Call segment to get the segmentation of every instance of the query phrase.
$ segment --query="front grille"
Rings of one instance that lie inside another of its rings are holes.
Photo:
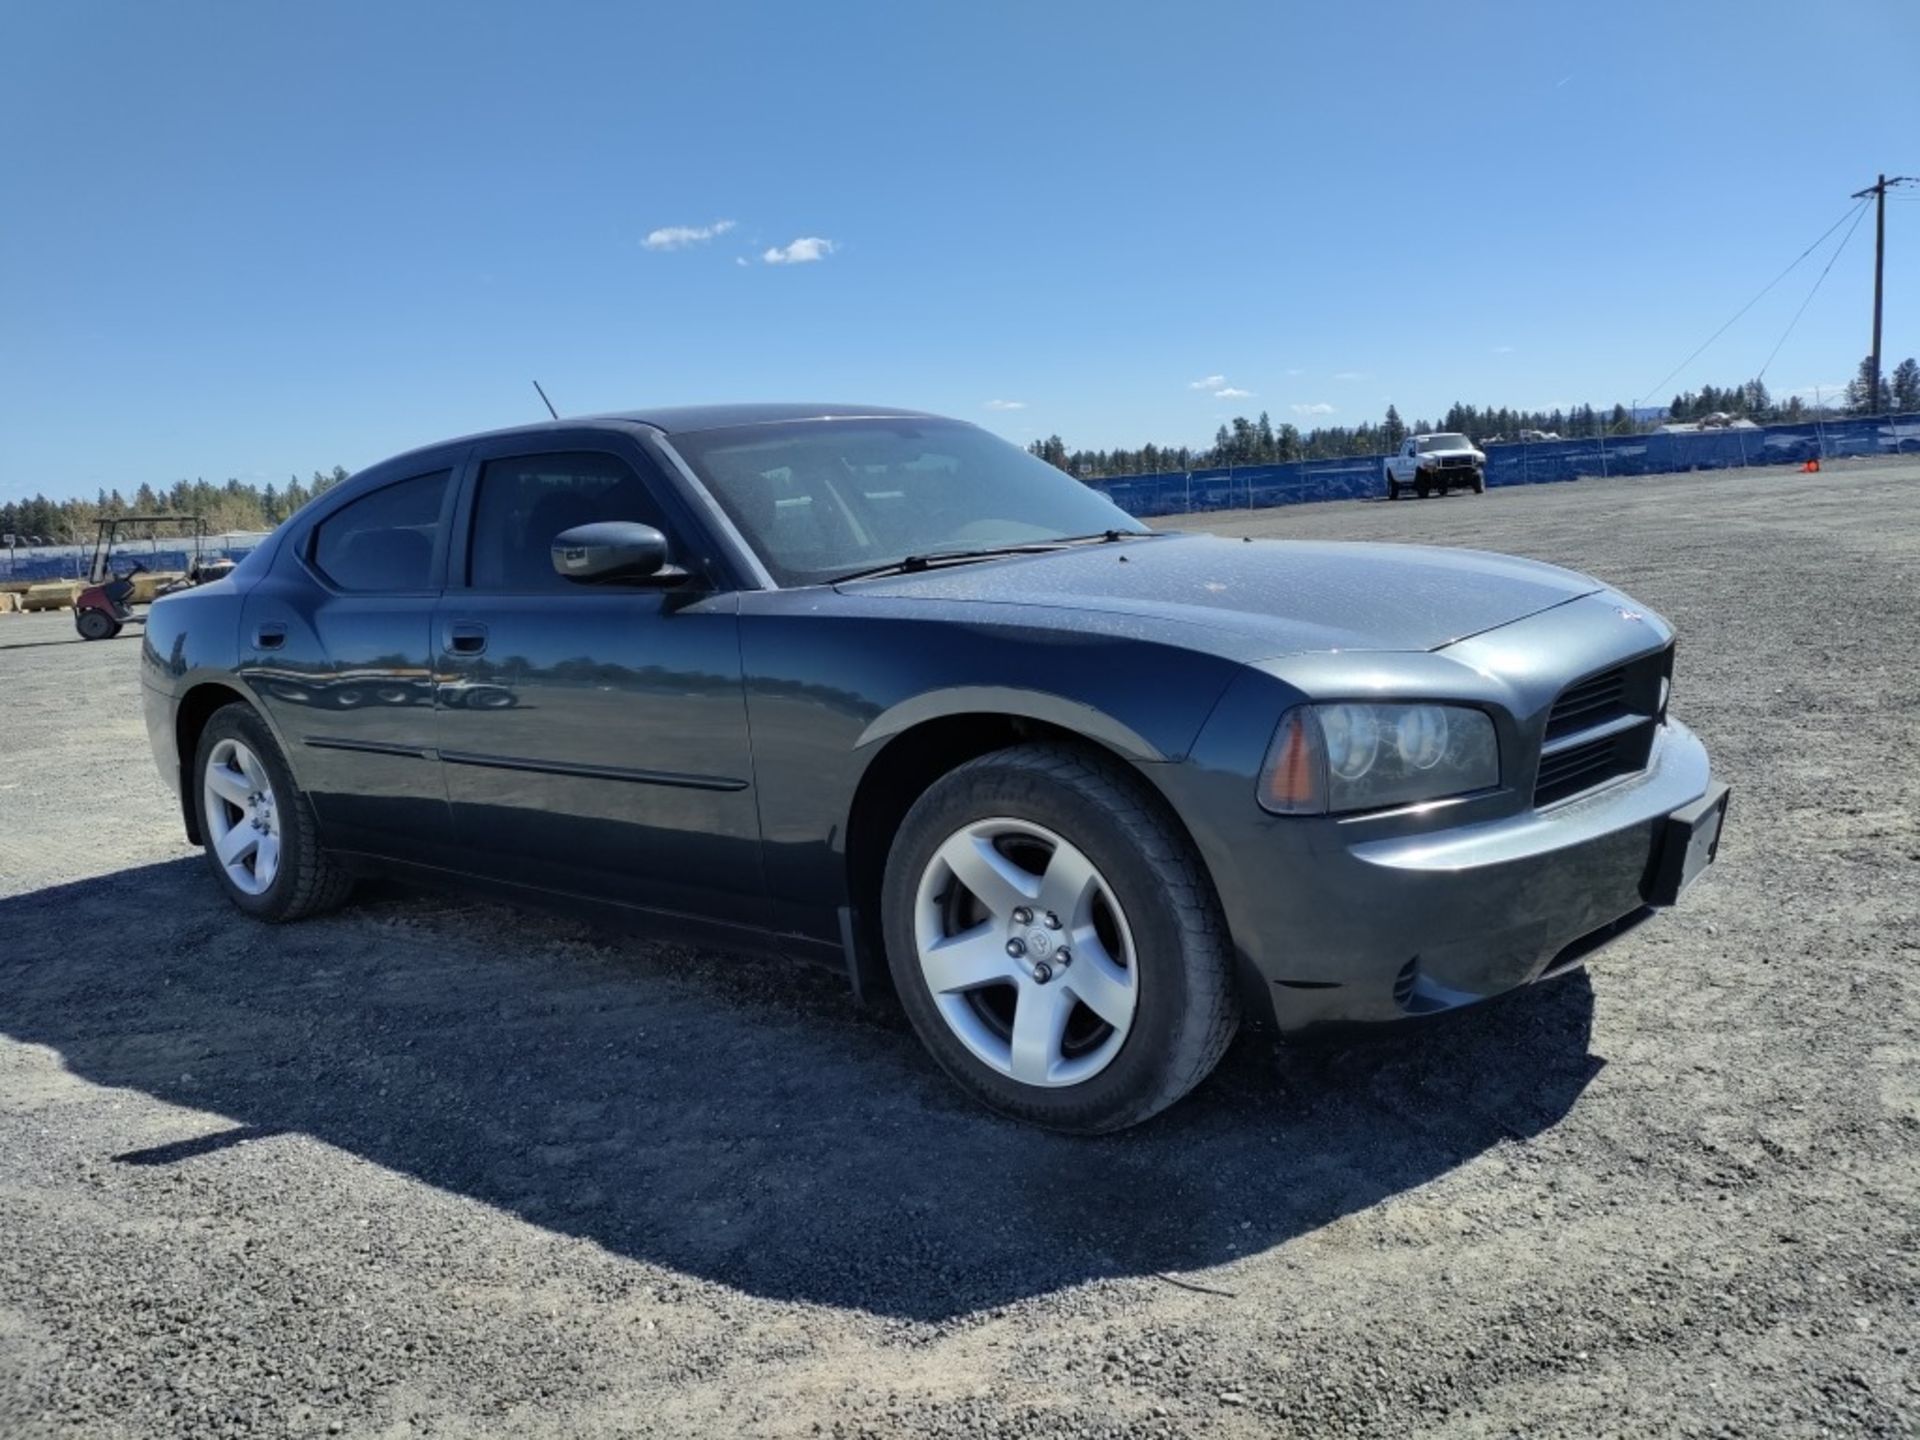
[[[1441,459],[1442,468],[1469,468],[1475,463],[1471,456],[1448,456]]]
[[[1534,794],[1535,806],[1545,806],[1571,798],[1618,777],[1643,771],[1650,758],[1655,731],[1663,717],[1674,652],[1670,647],[1583,678],[1562,692],[1548,714]]]
[[[1614,719],[1625,713],[1623,701],[1626,684],[1626,669],[1624,665],[1584,680],[1568,688],[1556,701],[1549,715],[1544,739],[1551,741]]]

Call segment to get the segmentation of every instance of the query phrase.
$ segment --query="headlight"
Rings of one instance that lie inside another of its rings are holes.
[[[1492,719],[1481,710],[1452,705],[1342,703],[1298,706],[1286,712],[1277,727],[1258,781],[1258,799],[1263,808],[1280,815],[1341,813],[1419,803],[1492,787],[1499,783],[1498,749]]]

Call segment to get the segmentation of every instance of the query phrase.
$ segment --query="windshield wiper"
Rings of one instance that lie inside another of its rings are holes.
[[[1079,544],[1116,542],[1127,539],[1154,538],[1158,532],[1129,532],[1110,529],[1102,532],[992,547],[934,551],[908,555],[897,560],[835,576],[830,583],[837,584],[848,581],[897,574],[916,573],[951,563],[960,563],[1016,555],[1049,553]]]

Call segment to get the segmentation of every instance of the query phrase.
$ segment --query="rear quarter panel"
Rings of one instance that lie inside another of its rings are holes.
[[[157,768],[177,794],[183,790],[174,721],[182,697],[201,684],[218,684],[233,691],[236,698],[243,698],[234,677],[239,629],[244,596],[232,577],[157,599],[148,613],[142,642],[141,667],[143,709]]]

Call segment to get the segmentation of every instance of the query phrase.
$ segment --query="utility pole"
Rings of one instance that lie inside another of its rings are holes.
[[[1873,413],[1879,403],[1882,369],[1882,318],[1884,279],[1885,219],[1886,192],[1890,186],[1919,183],[1915,177],[1888,177],[1881,173],[1876,183],[1849,197],[1862,200],[1869,196],[1875,197],[1877,206],[1871,363],[1871,387],[1867,397],[1868,413]]]

